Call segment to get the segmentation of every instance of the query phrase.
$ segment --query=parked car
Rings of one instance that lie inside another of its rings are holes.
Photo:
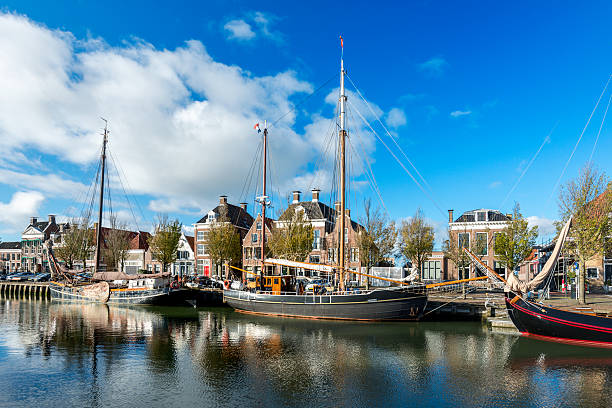
[[[328,292],[333,292],[334,288],[332,284],[326,280],[320,279],[314,279],[306,286],[305,290],[307,291],[320,290],[323,288]]]
[[[11,275],[8,278],[8,280],[13,281],[24,281],[28,280],[32,277],[36,275],[35,274],[27,272],[21,272],[23,273],[19,273]]]
[[[51,276],[49,273],[40,273],[38,274],[37,274],[32,278],[29,280],[36,282],[42,282],[49,281]]]

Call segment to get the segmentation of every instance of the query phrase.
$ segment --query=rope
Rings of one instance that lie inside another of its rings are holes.
[[[464,294],[466,295],[477,289],[478,288],[474,288],[470,290],[469,290],[464,293],[462,293],[456,297],[434,309],[431,310],[426,313],[423,314],[423,316],[425,316],[447,305],[453,302],[459,298],[464,296]]]
[[[556,128],[559,122],[557,122],[545,138],[537,151],[519,177],[513,186],[499,206],[498,208],[502,208],[505,203],[514,191],[520,182],[540,153],[546,143],[550,142],[550,137]]]
[[[356,111],[359,116],[383,145],[389,152],[403,169],[411,178],[419,188],[432,202],[442,215],[446,215],[445,214],[437,203],[433,198],[423,187],[419,182],[406,167],[399,159],[396,155],[382,139],[363,116],[356,107],[349,102],[349,104]]]
[[[596,148],[601,131],[607,115],[608,110],[610,106],[610,103],[612,99],[612,94],[611,92],[604,114],[601,124],[599,128],[595,142],[593,146],[591,154],[589,158],[589,162],[591,162],[593,156]]]
[[[553,189],[549,198],[549,202],[554,194],[554,193],[559,185],[562,178],[576,150],[590,122],[592,118],[595,111],[600,103],[601,99],[605,92],[612,76],[610,75],[605,85],[603,90],[598,99],[596,104],[591,113],[579,137],[577,142],[568,159]]]

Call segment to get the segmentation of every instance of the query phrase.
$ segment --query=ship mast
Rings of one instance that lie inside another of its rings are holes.
[[[339,231],[340,235],[339,240],[339,263],[338,263],[340,275],[339,290],[344,291],[345,265],[345,233],[346,225],[345,212],[346,206],[345,202],[346,190],[346,169],[345,140],[347,136],[345,114],[346,97],[344,83],[345,71],[343,65],[343,39],[340,37],[342,52],[341,61],[340,84],[340,130],[339,134],[340,150],[340,226]]]
[[[103,202],[104,191],[105,173],[106,149],[108,138],[107,121],[103,118],[101,119],[105,121],[105,126],[103,136],[103,142],[101,160],[101,180],[100,187],[99,208],[96,235],[95,265],[94,272],[98,272],[100,263],[101,252],[102,224]]]
[[[266,186],[267,154],[267,136],[268,132],[267,127],[267,121],[264,122],[263,139],[263,188],[262,195],[260,198],[260,202],[262,206],[262,221],[261,244],[261,260],[260,283],[263,290],[264,282],[265,258],[265,245],[266,215],[267,198],[266,191]]]

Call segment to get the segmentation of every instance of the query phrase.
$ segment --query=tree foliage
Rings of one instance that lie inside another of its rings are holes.
[[[536,239],[538,235],[538,227],[536,226],[530,228],[527,221],[520,212],[520,205],[516,203],[513,210],[512,219],[504,229],[496,235],[494,243],[494,251],[501,264],[511,273],[531,254]]]
[[[414,215],[407,221],[403,221],[400,231],[400,248],[403,255],[412,262],[413,266],[417,266],[419,270],[419,276],[422,276],[422,267],[425,260],[431,255],[434,244],[434,227],[427,223],[421,209],[417,209]]]
[[[360,231],[357,237],[357,243],[359,250],[359,254],[361,265],[366,267],[368,271],[387,257],[392,256],[395,248],[395,244],[398,236],[398,232],[394,221],[389,220],[378,208],[372,211],[371,206],[371,201],[368,199],[364,201],[364,216],[361,222],[365,229]]]
[[[106,265],[108,269],[120,269],[126,258],[130,242],[130,232],[126,230],[127,227],[125,223],[122,223],[117,220],[116,216],[111,216],[111,226],[106,233],[102,235],[104,242],[102,253]]]
[[[167,266],[175,261],[177,257],[177,251],[182,231],[182,225],[178,219],[170,221],[166,215],[159,215],[155,226],[154,235],[149,238],[149,244],[150,250],[154,258],[161,262],[163,267],[162,271],[166,272]]]
[[[86,259],[90,258],[92,252],[95,245],[95,232],[85,224],[78,221],[72,221],[69,228],[62,236],[62,242],[54,248],[54,254],[60,259],[64,261],[69,269],[73,269],[75,261],[82,261],[85,268]]]
[[[213,221],[208,232],[206,243],[208,253],[214,266],[218,266],[226,264],[231,265],[239,265],[242,259],[242,253],[241,238],[239,233],[229,220],[226,209],[221,206],[218,220]],[[225,273],[229,274],[229,270]]]
[[[285,259],[293,261],[304,261],[313,248],[314,236],[314,230],[312,224],[306,221],[304,213],[297,210],[277,221],[272,229],[272,233],[267,242],[273,257]]]
[[[612,211],[612,191],[606,175],[587,164],[580,172],[576,179],[571,180],[561,187],[559,198],[559,208],[562,224],[572,216],[572,226],[569,234],[571,238],[567,240],[565,247],[567,251],[579,261],[578,285],[579,289],[579,301],[585,304],[585,297],[584,284],[586,276],[586,262],[606,249],[606,239],[612,232],[612,223],[609,216]]]

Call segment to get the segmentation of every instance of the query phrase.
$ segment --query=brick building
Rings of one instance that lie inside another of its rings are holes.
[[[67,223],[56,224],[55,215],[49,215],[47,221],[39,221],[37,217],[31,217],[30,222],[22,234],[21,247],[21,267],[23,271],[34,272],[48,271],[47,261],[44,256],[44,244],[50,241],[54,245],[61,245],[62,240],[62,236],[71,226]]]
[[[5,274],[14,273],[21,269],[21,242],[0,242],[0,272]]]
[[[222,195],[217,206],[194,224],[196,274],[209,276],[222,274],[222,276],[226,276],[225,266],[220,266],[222,270],[214,271],[215,267],[212,263],[210,257],[207,252],[206,245],[207,235],[213,223],[225,217],[228,219],[240,235],[241,243],[253,224],[253,218],[247,211],[247,203],[242,203],[238,207],[227,202],[227,196]]]
[[[481,258],[483,262],[493,269],[500,275],[505,277],[507,269],[503,268],[494,253],[494,243],[495,235],[503,230],[511,219],[511,215],[506,215],[497,210],[485,209],[477,209],[464,212],[461,216],[453,221],[453,210],[449,210],[449,239],[453,241],[458,247],[467,247],[473,252]],[[459,270],[453,262],[448,262],[448,266],[446,276],[446,280],[472,278],[477,276],[475,267],[471,265],[463,270]]]

